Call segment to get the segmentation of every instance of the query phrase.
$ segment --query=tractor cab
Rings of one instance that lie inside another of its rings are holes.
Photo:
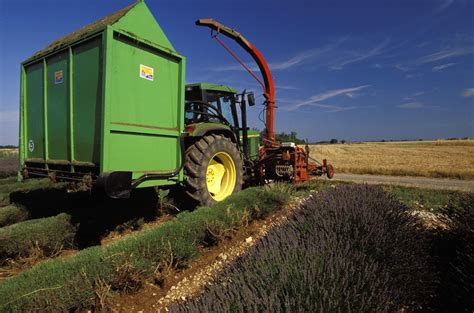
[[[233,88],[227,86],[207,83],[198,83],[196,84],[191,84],[186,86],[185,105],[185,123],[186,125],[198,123],[207,123],[211,122],[223,124],[233,128],[238,128],[239,126],[238,116],[236,106],[237,91]]]
[[[236,89],[228,86],[208,83],[197,83],[186,85],[185,104],[185,121],[186,129],[190,135],[197,136],[203,136],[205,132],[209,131],[227,133],[240,148],[246,157],[256,156],[258,148],[258,132],[248,130],[247,124],[246,107],[254,105],[254,94],[245,92],[238,94]],[[249,137],[254,139],[249,142]]]
[[[247,124],[247,105],[252,106],[256,103],[252,92],[244,92],[239,94],[236,89],[228,86],[208,83],[197,83],[186,85],[185,122],[187,133],[194,137],[204,136],[207,132],[219,133],[230,138],[239,148],[244,155],[246,159],[253,159],[257,157],[259,144],[259,132],[254,130],[249,130]]]

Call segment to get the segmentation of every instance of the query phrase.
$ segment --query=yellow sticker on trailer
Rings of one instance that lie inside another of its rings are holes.
[[[63,71],[61,70],[54,72],[54,76],[55,80],[54,79],[55,84],[59,84],[63,83]]]
[[[140,77],[145,79],[148,80],[153,81],[154,79],[154,69],[150,67],[140,64]]]

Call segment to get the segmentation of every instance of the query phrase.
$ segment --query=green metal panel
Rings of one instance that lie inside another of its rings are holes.
[[[260,134],[258,131],[252,130],[248,130],[247,134],[249,142],[249,150],[250,158],[252,159],[256,159],[258,158],[259,148],[259,144]],[[243,140],[242,131],[240,131],[240,138],[241,142]]]
[[[153,43],[171,51],[175,52],[174,48],[146,5],[144,1],[138,1],[135,5],[132,10],[130,10],[114,24],[112,24],[114,28],[121,30],[133,36],[145,39],[149,42]]]
[[[179,85],[178,77],[179,61],[162,56],[125,42],[114,40],[112,55],[114,64],[112,68],[113,76],[112,87],[114,91],[111,101],[115,104],[111,114],[112,124],[119,122],[125,122],[130,124],[143,125],[147,127],[155,127],[178,130],[177,106]],[[153,72],[153,78],[143,78],[140,68]]]
[[[249,130],[248,132],[249,144],[249,148],[250,158],[252,159],[256,159],[258,158],[259,148],[259,141],[260,135],[258,131],[253,130]]]
[[[47,85],[47,140],[48,158],[55,160],[69,160],[69,154],[68,150],[69,142],[69,132],[68,128],[69,120],[69,101],[68,97],[69,89],[68,61],[69,55],[67,51],[55,55],[47,59]]]
[[[23,65],[21,66],[20,81],[20,99],[19,122],[19,141],[18,145],[19,149],[19,161],[18,180],[22,180],[24,178],[21,174],[21,168],[24,163],[25,157],[25,151],[28,149],[25,149],[25,127],[26,129],[25,123],[26,119],[25,104],[25,85],[26,87],[25,78],[25,69]]]
[[[73,128],[74,147],[73,152],[75,161],[88,162],[100,164],[101,125],[102,83],[102,37],[98,36],[91,40],[83,43],[72,49],[72,71],[73,82],[72,84]]]
[[[107,56],[107,66],[110,76],[107,82],[108,99],[106,105],[106,129],[110,129],[110,134],[104,134],[108,151],[104,160],[103,171],[131,170],[136,172],[133,177],[137,177],[145,172],[168,172],[179,168],[181,161],[179,137],[183,127],[183,98],[184,90],[182,82],[184,68],[183,63],[183,58],[175,54],[171,54],[157,46],[153,46],[122,33],[115,32],[109,37],[112,41]]]
[[[108,26],[104,32],[102,37],[103,55],[103,65],[102,63],[103,75],[102,88],[103,90],[101,112],[102,121],[101,122],[101,151],[100,172],[102,173],[106,172],[109,167],[108,163],[110,147],[108,138],[110,133],[110,118],[108,112],[110,110],[112,93],[108,91],[107,87],[110,86],[112,81],[111,58],[113,31],[112,27]]]
[[[135,178],[145,173],[156,173],[173,170],[180,165],[176,162],[180,157],[176,148],[176,137],[170,136],[170,137],[151,134],[136,133],[135,131],[122,132],[118,131],[112,131],[109,138],[111,147],[110,152],[110,165],[114,171],[133,171]]]
[[[43,62],[38,62],[25,67],[25,84],[24,88],[26,89],[24,102],[26,107],[26,129],[23,146],[26,150],[26,158],[44,159],[44,118],[43,95]]]

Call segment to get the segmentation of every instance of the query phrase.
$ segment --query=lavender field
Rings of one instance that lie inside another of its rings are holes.
[[[249,311],[288,312],[376,312],[415,311],[432,312],[454,309],[458,313],[473,307],[469,294],[472,290],[472,249],[473,196],[467,197],[445,209],[445,213],[457,218],[457,224],[447,233],[428,231],[419,218],[410,213],[410,209],[380,188],[361,185],[341,186],[310,199],[283,225],[274,229],[221,275],[201,296],[173,307],[170,311],[189,312],[245,312]]]

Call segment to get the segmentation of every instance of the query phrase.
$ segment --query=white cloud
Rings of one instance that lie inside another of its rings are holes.
[[[404,109],[417,109],[425,106],[424,105],[422,102],[415,101],[417,102],[410,102],[399,105],[397,107]]]
[[[417,48],[422,48],[428,45],[430,43],[426,41],[425,41],[423,42],[422,42],[416,45]]]
[[[345,65],[362,61],[378,55],[382,53],[384,49],[390,41],[391,40],[387,37],[384,41],[370,50],[366,52],[361,53],[357,53],[351,56],[344,58],[341,59],[331,66],[331,69],[338,70],[342,69]]]
[[[358,91],[365,88],[369,87],[369,85],[363,85],[361,86],[348,88],[331,90],[325,92],[320,94],[314,95],[311,97],[311,101],[316,102],[322,101],[337,96],[342,95],[346,95],[350,93]]]
[[[0,123],[18,122],[19,120],[19,112],[17,111],[2,111],[4,112],[0,112]]]
[[[311,96],[308,100],[302,101],[292,105],[284,108],[285,110],[289,111],[293,111],[298,109],[304,106],[312,106],[329,109],[338,110],[347,110],[347,108],[319,103],[320,102],[337,96],[344,95],[349,96],[349,95],[368,87],[370,85],[362,85],[362,86],[347,88],[331,90],[315,95]]]
[[[332,110],[326,111],[329,113],[334,113],[348,111],[358,109],[362,109],[375,108],[375,106],[373,105],[368,105],[366,106],[354,106],[346,107],[334,106],[334,109]]]
[[[445,64],[436,66],[435,65],[432,69],[433,72],[437,72],[445,69],[454,65],[456,65],[456,63],[449,63]]]
[[[416,97],[424,95],[429,92],[427,91],[420,91],[422,92],[417,92],[411,95],[412,97]]]
[[[320,48],[305,51],[301,52],[290,58],[286,60],[279,62],[269,62],[268,64],[271,70],[275,71],[278,70],[284,70],[289,69],[296,66],[301,65],[312,59],[319,57],[332,50],[342,42],[345,40],[344,38],[334,43],[328,44]],[[239,71],[246,70],[240,65],[233,65],[229,66],[212,67],[212,70],[217,71]],[[255,65],[248,67],[253,71],[258,71],[258,67]]]
[[[299,90],[300,88],[295,86],[287,85],[275,85],[276,90],[277,89],[286,90]]]
[[[336,105],[325,104],[319,103],[313,103],[311,104],[306,105],[308,106],[315,107],[323,109],[325,109],[325,112],[330,113],[334,113],[346,111],[355,109],[360,108],[355,106],[344,107]],[[296,110],[291,107],[281,107],[279,108],[285,111],[290,111],[292,112]],[[301,111],[299,112],[303,112],[305,111]]]
[[[417,73],[409,74],[408,74],[404,77],[407,79],[419,78],[423,76],[423,74],[418,72]]]
[[[211,70],[219,72],[224,71],[237,71],[246,70],[240,65],[229,65],[227,66],[220,66],[212,67]],[[258,70],[258,67],[254,66],[251,66],[250,69],[256,71],[254,70]]]
[[[434,10],[434,14],[440,13],[441,12],[447,9],[453,4],[454,0],[442,0],[439,6]]]
[[[304,52],[300,53],[297,55],[285,61],[281,62],[273,63],[269,63],[269,67],[273,70],[283,70],[288,69],[297,65],[301,64],[310,59],[312,59],[321,55],[329,51],[333,48],[333,45],[327,45],[325,47]]]
[[[465,97],[470,97],[474,96],[474,88],[469,88],[465,89],[462,93],[462,96]]]
[[[360,107],[354,106],[346,107],[336,106],[332,106],[333,108],[328,110],[327,112],[330,113],[334,113],[347,111],[352,110],[359,108]]]
[[[437,89],[438,88],[433,88],[433,89],[425,91],[422,91],[416,92],[402,99],[405,101],[409,101],[414,99],[412,98],[419,97],[425,95],[430,94],[436,91]]]
[[[448,49],[437,52],[427,55],[424,56],[416,60],[417,65],[434,62],[454,57],[461,56],[474,53],[474,48],[470,47],[472,48],[456,48]]]
[[[405,72],[412,70],[412,68],[406,65],[402,64],[395,64],[394,67],[399,70]]]

